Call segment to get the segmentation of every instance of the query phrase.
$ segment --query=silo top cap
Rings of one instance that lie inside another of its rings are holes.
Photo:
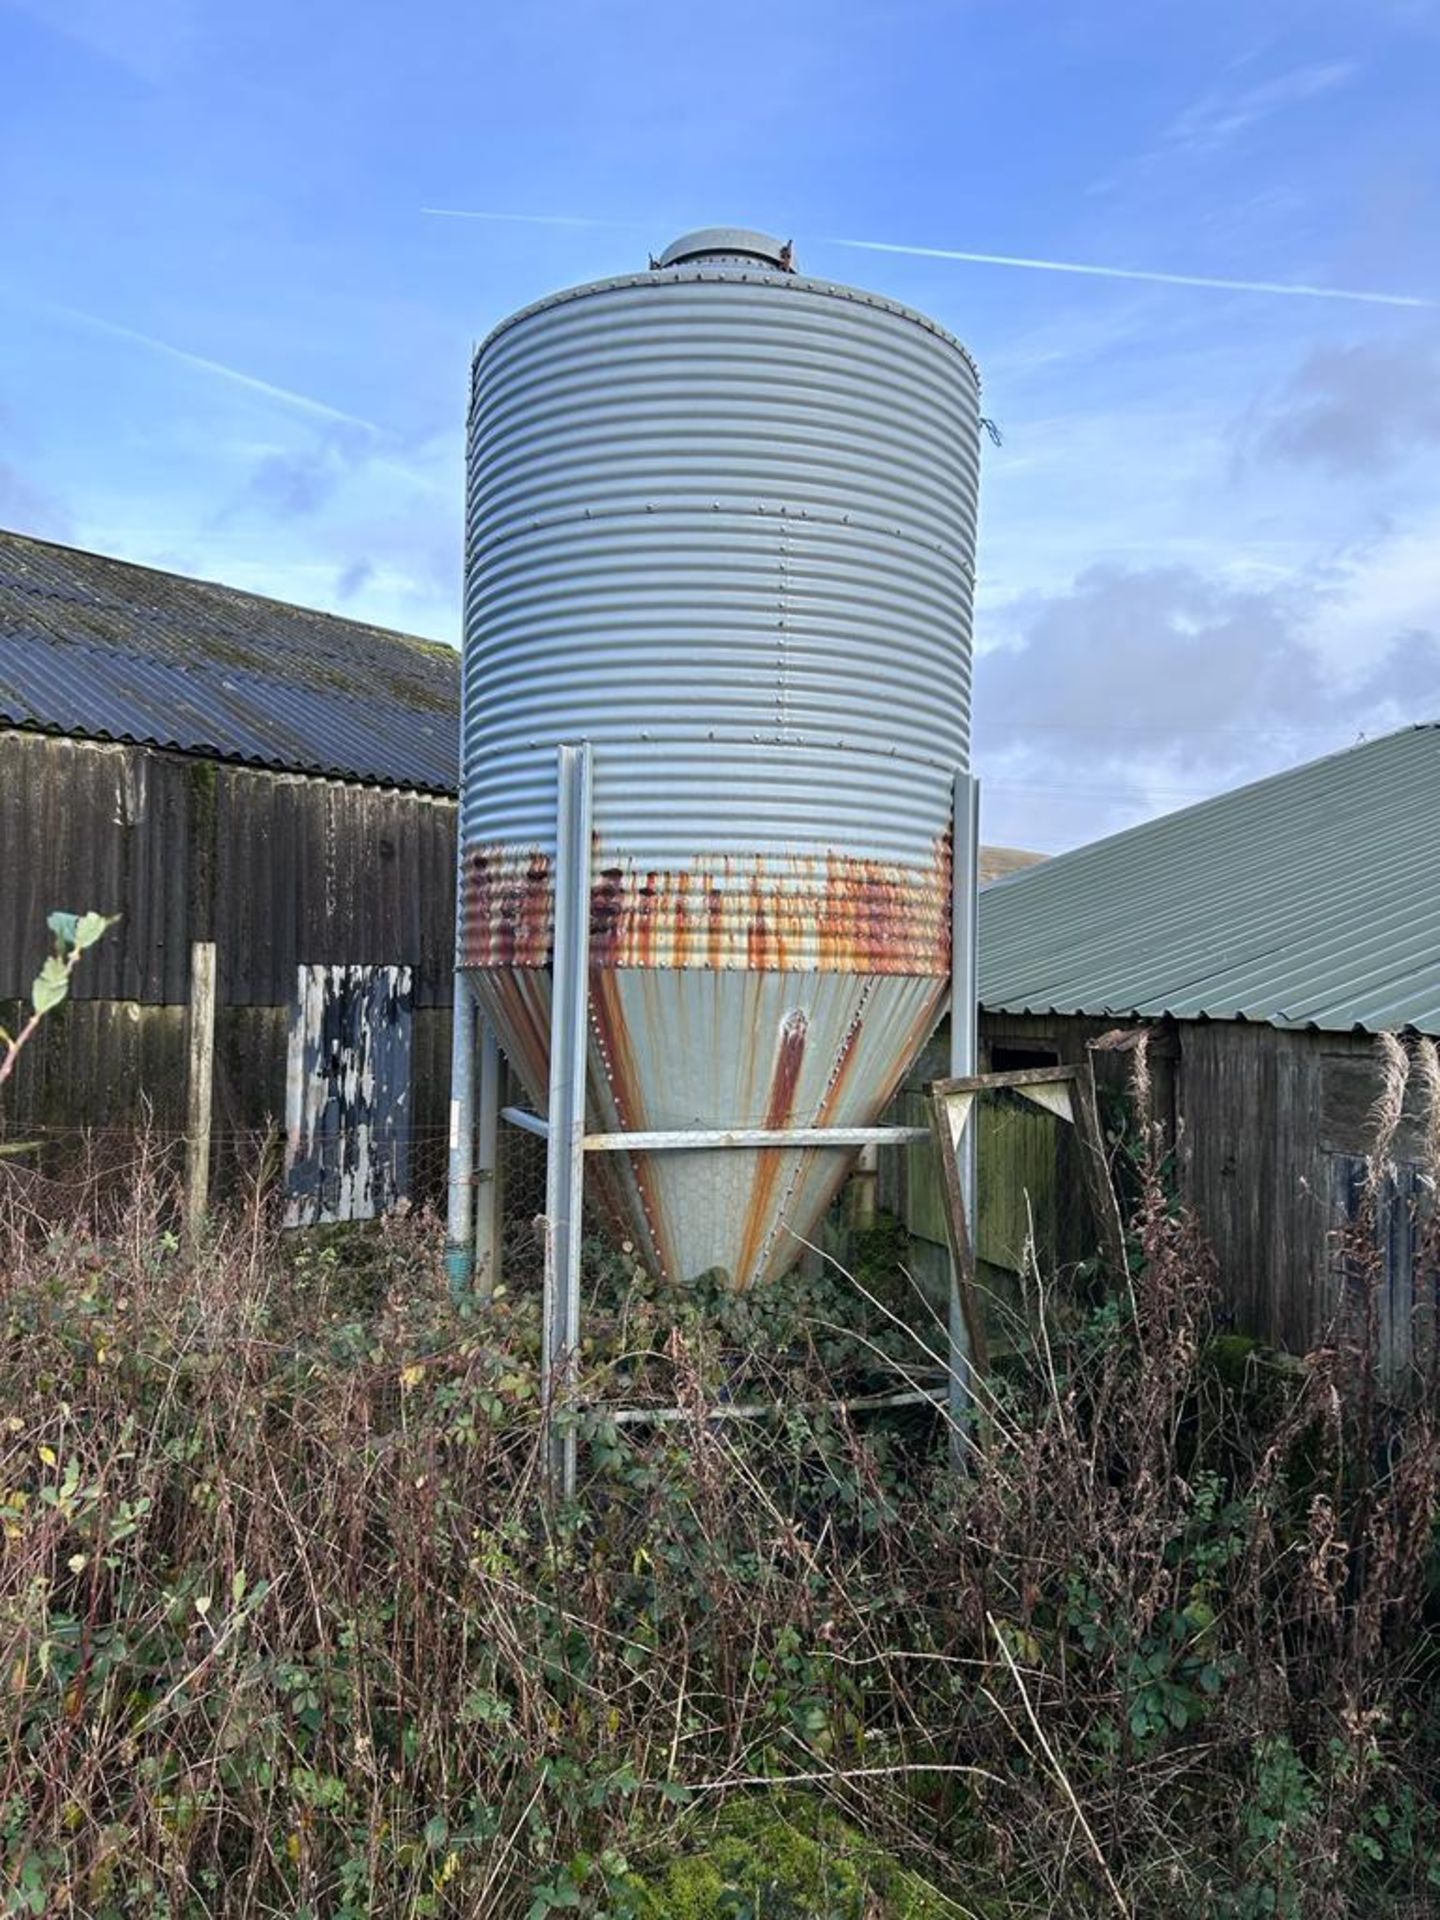
[[[783,272],[794,271],[791,243],[754,230],[726,227],[714,227],[691,231],[671,243],[653,264],[657,269],[704,262],[719,264],[756,264]]]

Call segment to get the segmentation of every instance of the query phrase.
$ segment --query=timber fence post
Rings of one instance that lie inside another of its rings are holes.
[[[216,947],[213,941],[192,942],[187,1027],[187,1098],[185,1208],[186,1237],[192,1246],[198,1241],[208,1208],[210,1171],[216,981]]]

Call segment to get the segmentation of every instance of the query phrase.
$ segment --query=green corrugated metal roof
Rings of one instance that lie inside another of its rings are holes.
[[[981,1005],[993,1011],[1132,1017],[1247,1019],[1287,1027],[1376,1031],[1409,1027],[1440,1034],[1440,724],[1405,729],[1182,810],[1033,867],[982,891],[979,908]]]

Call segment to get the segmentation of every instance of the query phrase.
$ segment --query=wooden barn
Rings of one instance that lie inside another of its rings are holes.
[[[132,1138],[142,1122],[162,1142],[194,1134],[198,1105],[211,1119],[213,1175],[222,1184],[269,1126],[285,1127],[289,1218],[298,1221],[373,1215],[402,1194],[439,1190],[447,1127],[459,687],[458,654],[442,645],[15,534],[0,533],[0,1023],[11,1029],[46,949],[49,910],[97,910],[122,917],[77,971],[71,1001],[44,1024],[3,1093],[0,1126],[11,1143],[36,1141],[41,1169],[65,1166],[85,1134],[90,1154]]]
[[[1337,1233],[1354,1210],[1373,1135],[1372,1112],[1383,1078],[1377,1035],[1400,1035],[1410,1057],[1416,1037],[1440,1033],[1440,725],[1423,725],[1388,735],[1137,827],[1017,874],[981,892],[979,920],[982,1068],[998,1071],[1078,1062],[1097,1036],[1139,1024],[1149,1030],[1154,1109],[1174,1146],[1177,1180],[1215,1246],[1228,1305],[1239,1330],[1299,1350],[1326,1326],[1338,1295]],[[1015,1265],[1026,1217],[1054,1237],[1065,1206],[1063,1158],[1042,1147],[1045,1115],[990,1116],[990,1167],[981,1133],[977,1220],[979,1250],[994,1266]],[[1424,1087],[1412,1071],[1385,1192],[1382,1330],[1393,1367],[1408,1359],[1414,1318],[1417,1230],[1434,1193],[1422,1149]],[[920,1181],[910,1208],[921,1234],[933,1233]],[[1110,1055],[1109,1074],[1124,1072],[1121,1056]]]

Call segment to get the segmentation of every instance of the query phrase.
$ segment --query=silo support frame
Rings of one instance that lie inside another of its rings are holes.
[[[469,977],[457,967],[453,978],[451,1082],[448,1147],[446,1273],[452,1297],[459,1300],[470,1290],[474,1271],[474,1241],[475,1055],[478,1007]]]
[[[451,1294],[457,1302],[471,1295],[483,1301],[490,1299],[497,1276],[499,1253],[498,1167],[498,1127],[500,1096],[500,1053],[494,1028],[481,1010],[468,975],[456,969],[452,1009],[451,1096],[448,1148],[446,1271]]]
[[[501,1085],[501,1060],[497,1034],[491,1021],[481,1013],[479,1020],[479,1070],[476,1113],[474,1195],[474,1293],[481,1302],[491,1299],[498,1276],[500,1249],[500,1205],[498,1131]]]
[[[542,1400],[550,1426],[549,1464],[553,1485],[568,1498],[575,1491],[577,1456],[573,1401],[575,1363],[580,1343],[580,1274],[585,1156],[590,1153],[815,1147],[845,1148],[912,1145],[932,1138],[929,1127],[899,1126],[698,1129],[586,1133],[585,1108],[589,1019],[589,953],[593,772],[592,747],[586,741],[557,749],[555,893],[548,1118],[507,1105],[497,1117],[547,1140],[546,1213],[543,1307]],[[955,889],[952,959],[952,1072],[971,1069],[975,1055],[975,971],[973,886]],[[956,1281],[952,1281],[949,1396],[952,1418],[962,1417],[969,1405],[970,1352]],[[978,784],[966,773],[955,779],[955,872],[973,875],[978,811]],[[492,1179],[489,1183],[490,1220],[477,1236],[490,1253],[488,1283],[496,1282],[499,1248]],[[481,1095],[481,1166],[495,1165],[493,1122],[486,1135],[486,1100]],[[499,1063],[480,1077],[494,1102]],[[487,1033],[484,1046],[493,1051],[494,1036]]]
[[[574,1493],[576,1474],[576,1435],[570,1408],[579,1334],[586,1083],[588,1054],[590,890],[593,777],[590,744],[586,742],[558,748],[555,907],[547,1130],[547,1206],[544,1268],[542,1398],[550,1428],[551,1475],[566,1498]]]
[[[976,881],[979,845],[979,781],[967,771],[958,769],[954,777],[952,840],[952,914],[949,1075],[954,1080],[975,1074],[978,1061],[978,965]],[[972,1399],[972,1377],[977,1361],[966,1306],[966,1255],[952,1249],[948,1293],[948,1398],[952,1457],[958,1465],[965,1452]],[[975,1164],[973,1136],[967,1133],[956,1146],[959,1193],[965,1219],[974,1218]]]

